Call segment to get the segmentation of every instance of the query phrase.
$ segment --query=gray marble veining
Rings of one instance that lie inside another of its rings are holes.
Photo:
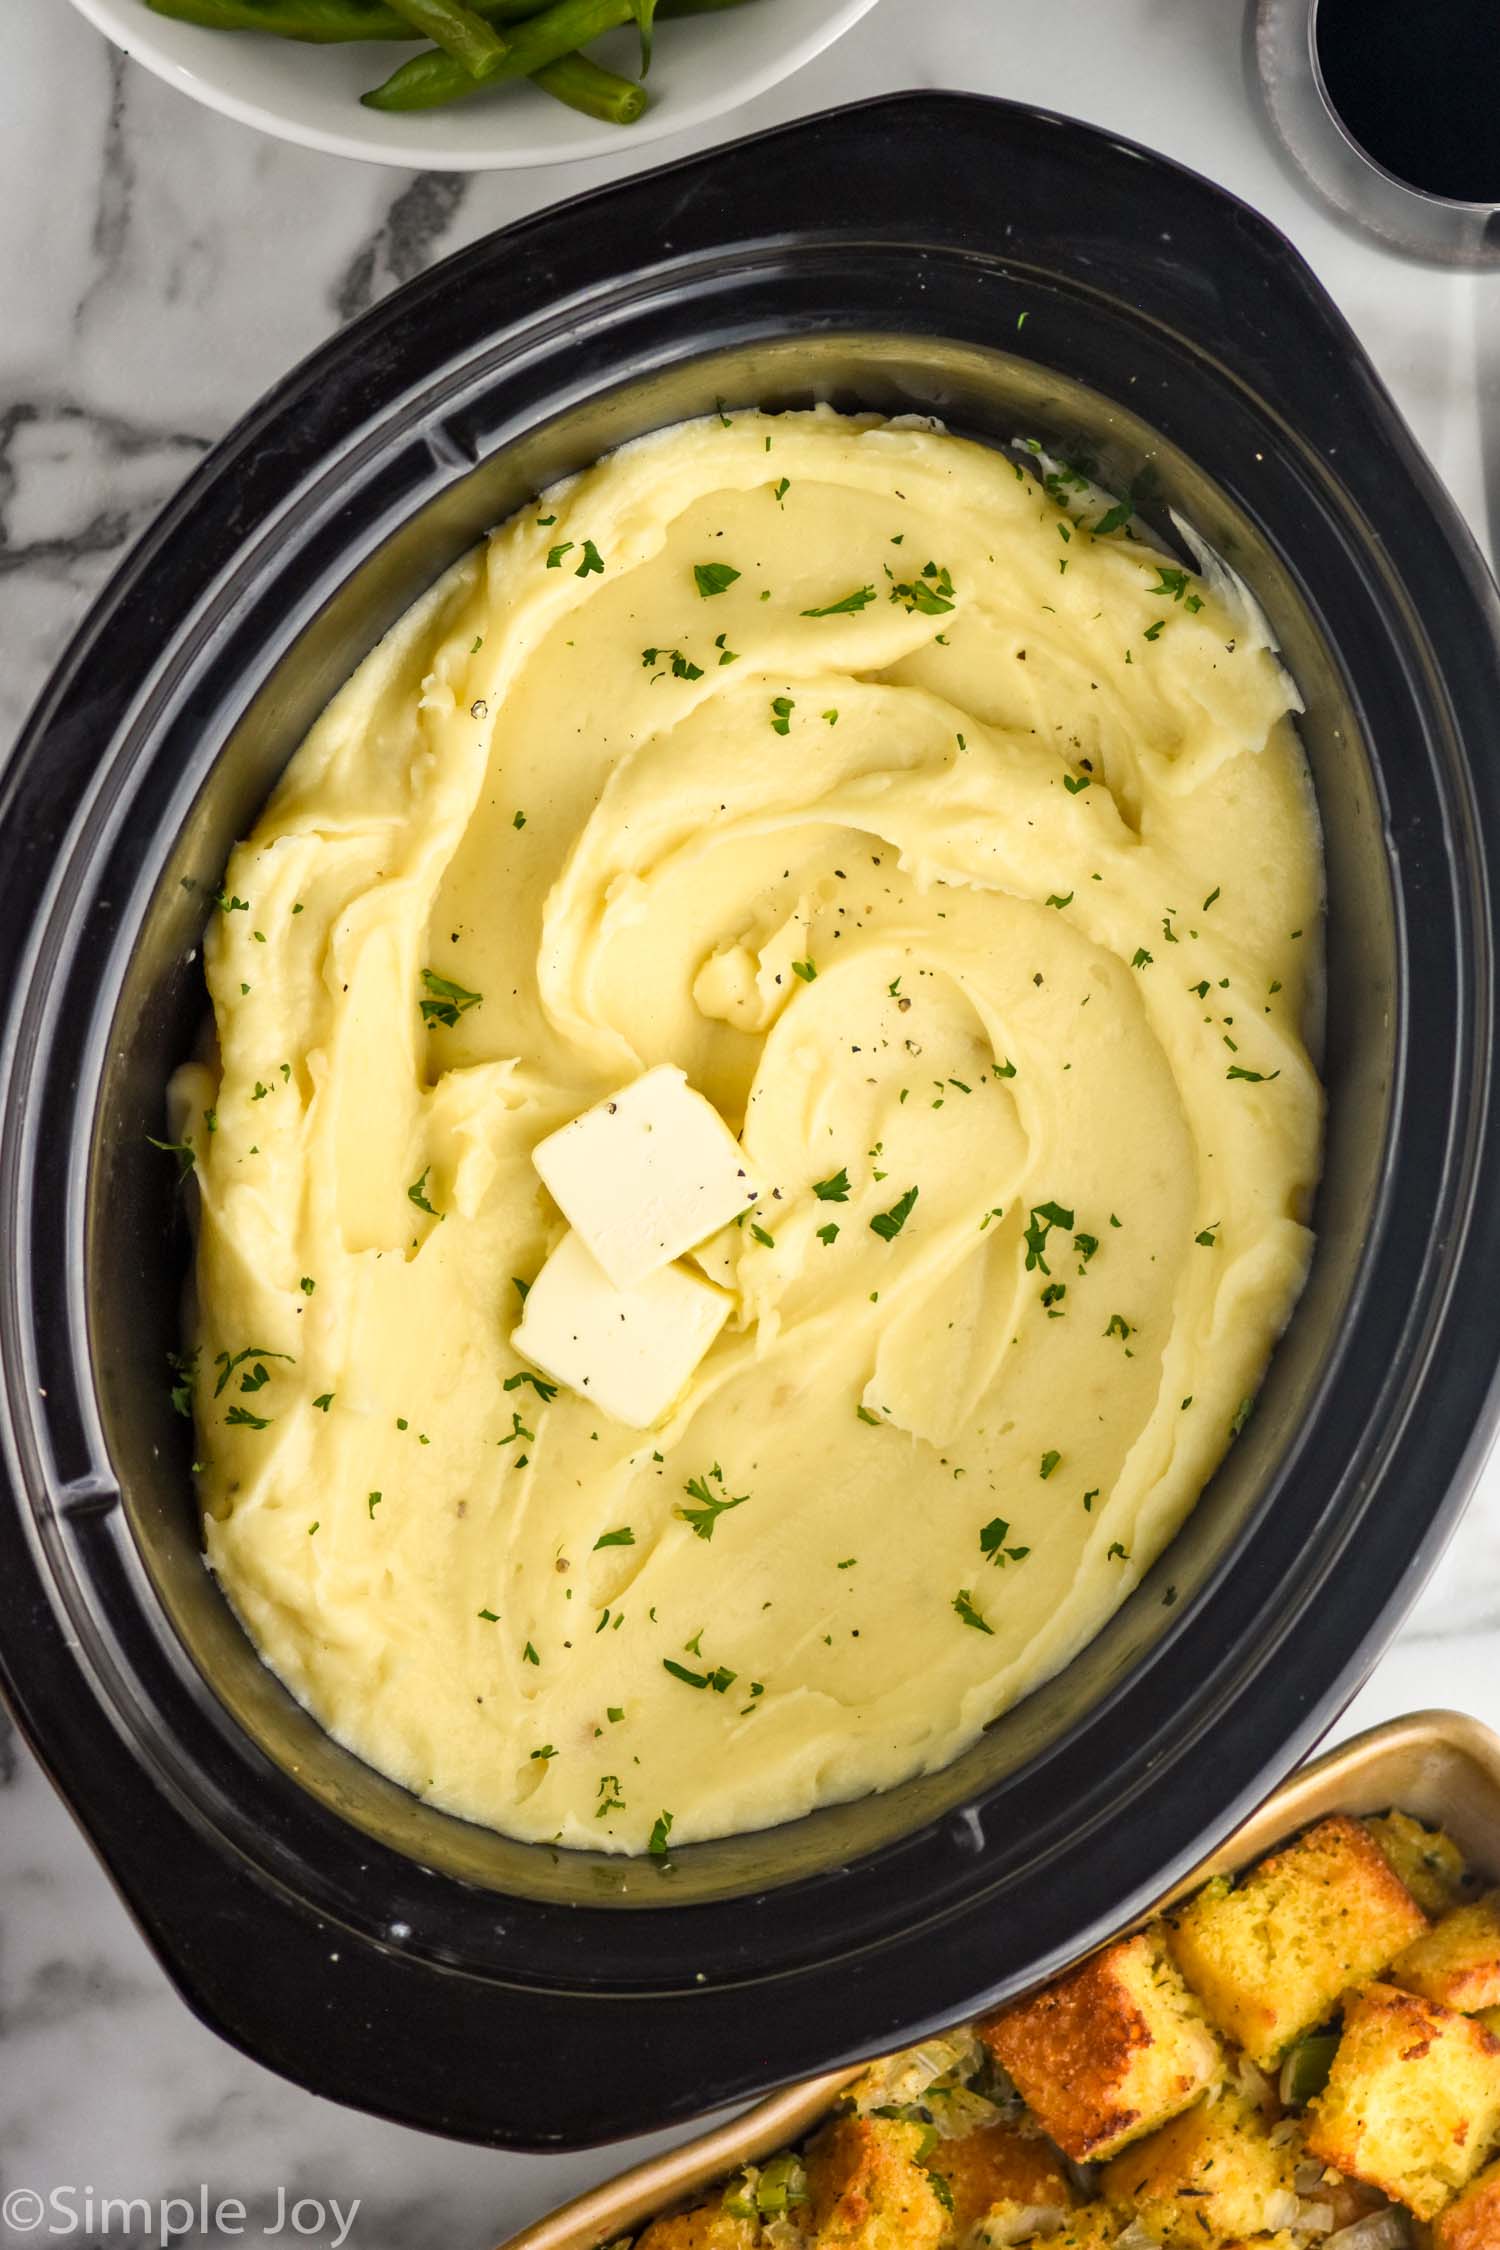
[[[93,593],[205,449],[296,359],[413,274],[494,226],[631,168],[629,152],[568,170],[474,177],[389,173],[283,146],[192,105],[119,57],[60,0],[9,0],[0,120],[0,757]],[[0,2198],[23,2196],[0,2221],[0,2245],[66,2240],[136,2245],[155,2239],[161,2198],[184,2197],[192,2212],[169,2212],[180,2240],[280,2244],[297,2239],[291,2206],[323,2207],[314,2242],[335,2243],[342,2210],[359,2201],[346,2240],[363,2250],[478,2250],[619,2162],[624,2152],[528,2160],[455,2147],[319,2103],[236,2054],[189,2016],[8,1721],[0,1716]],[[719,137],[897,86],[947,84],[1044,102],[1163,148],[1234,188],[1286,229],[1335,293],[1481,538],[1500,516],[1500,280],[1401,267],[1347,234],[1306,201],[1262,132],[1243,78],[1241,0],[951,0],[941,9],[885,0],[852,36],[802,75],[727,121]],[[1408,1626],[1345,1721],[1345,1729],[1417,1704],[1456,1703],[1500,1723],[1500,1486],[1493,1474]],[[147,2198],[149,2214],[99,2214],[102,2197]],[[63,2201],[28,2226],[27,2190]],[[706,133],[656,150],[661,162],[714,136]],[[243,2221],[213,2211],[227,2197],[245,2203]]]

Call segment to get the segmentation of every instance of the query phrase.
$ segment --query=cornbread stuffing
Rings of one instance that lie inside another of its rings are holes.
[[[1473,1961],[1480,1879],[1452,1838],[1396,1812],[1365,1821],[1326,1818],[1239,1879],[1217,1879],[1176,1910],[983,2021],[870,2065],[806,2147],[744,2168],[710,2201],[652,2222],[631,2250],[1500,2250],[1500,2042],[1475,2014],[1382,1980],[1395,1960]],[[1411,1871],[1439,1920],[1435,1929],[1396,1871]],[[1248,2053],[1234,2026],[1244,2025],[1275,2073]]]

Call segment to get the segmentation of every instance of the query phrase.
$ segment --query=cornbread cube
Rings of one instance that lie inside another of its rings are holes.
[[[734,2216],[716,2202],[654,2220],[638,2238],[635,2250],[753,2250],[760,2233],[757,2220]]]
[[[1019,2211],[1041,2207],[1070,2211],[1074,2198],[1069,2178],[1055,2149],[1040,2137],[1000,2122],[940,2143],[928,2160],[931,2170],[946,2179],[954,2204],[948,2218],[948,2233],[963,2243],[975,2226],[989,2220],[1002,2240],[1010,2239],[1011,2223]]]
[[[1480,2170],[1500,2133],[1500,2041],[1471,2019],[1418,1995],[1376,1982],[1348,1999],[1342,2035],[1327,2087],[1310,2105],[1307,2141],[1311,2155],[1377,2188],[1428,2221]]]
[[[1500,1892],[1492,1892],[1476,1902],[1458,1907],[1398,1956],[1390,1968],[1390,1981],[1467,2014],[1500,2005]]]
[[[1294,2140],[1273,2141],[1261,2108],[1242,2094],[1229,2092],[1202,2101],[1114,2159],[1105,2170],[1101,2184],[1105,2198],[1126,2218],[1134,2217],[1169,2250],[1204,2250],[1204,2245],[1263,2235],[1291,2222],[1298,2204],[1293,2174],[1301,2152]]]
[[[1176,1917],[1170,1940],[1179,1968],[1218,2026],[1263,2069],[1273,2069],[1292,2041],[1331,2017],[1344,1990],[1377,1975],[1428,1927],[1426,1917],[1363,1824],[1343,1815],[1322,1821],[1289,1847],[1269,1857],[1236,1886],[1223,1877],[1207,1885]]]
[[[1076,2161],[1107,2157],[1180,2112],[1219,2077],[1222,2061],[1219,2043],[1154,1933],[1147,1931],[1112,1945],[1042,1990],[978,2025],[979,2035],[1009,2074],[1045,2131]]]
[[[936,2250],[946,2222],[943,2204],[918,2156],[928,2137],[923,2127],[903,2121],[848,2115],[837,2120],[809,2148],[806,2161],[814,2241],[820,2250]]]
[[[1432,1830],[1402,1811],[1394,1810],[1388,1814],[1367,1820],[1364,1824],[1379,1845],[1394,1871],[1426,1913],[1436,1919],[1475,1897],[1481,1884],[1456,1842],[1442,1830]]]
[[[1433,2229],[1433,2250],[1493,2250],[1500,2241],[1500,2162],[1495,2162],[1477,2176],[1466,2190],[1440,2214]]]

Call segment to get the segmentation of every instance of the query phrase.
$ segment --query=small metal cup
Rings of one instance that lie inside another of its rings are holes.
[[[1349,132],[1330,101],[1317,54],[1315,34],[1319,0],[1250,0],[1247,27],[1259,82],[1271,124],[1299,172],[1342,217],[1400,253],[1434,263],[1471,268],[1500,266],[1500,202],[1467,202],[1428,193],[1401,180],[1367,154]]]

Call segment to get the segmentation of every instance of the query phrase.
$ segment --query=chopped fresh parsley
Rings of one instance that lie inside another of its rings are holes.
[[[1222,1222],[1215,1221],[1196,1234],[1194,1240],[1197,1245],[1205,1247],[1217,1247],[1218,1230]]]
[[[1187,593],[1190,581],[1188,572],[1180,568],[1158,565],[1158,582],[1146,590],[1151,595],[1165,595],[1176,601],[1181,601]]]
[[[635,1543],[633,1529],[627,1525],[602,1534],[595,1542],[594,1552],[607,1548],[622,1547],[632,1547]]]
[[[1045,903],[1049,908],[1060,909],[1064,908],[1071,903],[1075,894],[1072,890],[1066,895],[1052,894],[1048,896]]]
[[[875,601],[877,597],[875,586],[867,584],[850,592],[840,599],[823,606],[805,609],[800,613],[803,617],[817,618],[858,613]]]
[[[685,1684],[699,1690],[711,1689],[718,1694],[724,1694],[737,1678],[737,1674],[721,1665],[706,1675],[695,1673],[671,1659],[663,1659],[663,1668],[670,1674]]]
[[[419,1000],[419,1008],[424,1021],[429,1027],[438,1024],[450,1027],[457,1023],[461,1015],[482,1004],[482,995],[425,968],[421,973],[421,980],[429,997]]]
[[[840,1167],[836,1173],[821,1181],[813,1183],[812,1192],[819,1201],[845,1203],[849,1198],[851,1184],[845,1167]]]
[[[215,1355],[215,1365],[221,1370],[212,1396],[218,1398],[227,1386],[236,1370],[248,1361],[257,1363],[273,1359],[295,1364],[292,1355],[272,1351],[263,1347],[249,1346],[232,1355],[224,1350]],[[267,1370],[258,1363],[249,1375],[242,1377],[241,1390],[253,1391],[259,1389],[268,1378]]]
[[[478,1619],[488,1622],[499,1622],[499,1615],[488,1608],[481,1608],[477,1613]]]
[[[830,1222],[817,1229],[817,1237],[827,1246],[831,1246],[838,1236],[840,1230],[837,1223]]]
[[[730,651],[727,647],[727,634],[721,633],[715,637],[714,645],[720,651],[719,660],[720,668],[739,660],[739,652]]]
[[[574,574],[581,578],[594,573],[603,574],[604,566],[602,557],[591,539],[585,539],[582,548],[582,558]]]
[[[173,1155],[177,1163],[179,1180],[184,1178],[195,1169],[196,1155],[192,1141],[187,1138],[177,1142],[169,1142],[147,1134],[148,1144],[163,1152]]]
[[[550,1403],[557,1395],[558,1385],[540,1377],[528,1370],[521,1370],[504,1380],[503,1389],[509,1392],[528,1385],[533,1389],[541,1403]]]
[[[1128,1338],[1133,1331],[1132,1326],[1122,1315],[1115,1313],[1110,1316],[1104,1335],[1108,1338],[1119,1337],[1122,1341]]]
[[[1051,1270],[1045,1254],[1048,1235],[1053,1226],[1071,1230],[1074,1224],[1074,1212],[1053,1200],[1031,1207],[1024,1237],[1026,1249],[1025,1271],[1039,1270],[1050,1276]]]
[[[314,1407],[325,1414],[329,1411],[335,1395],[332,1391],[317,1396],[312,1402]]]
[[[955,605],[955,591],[948,569],[929,560],[913,582],[892,582],[889,599],[910,611],[934,616],[952,611]]]
[[[1039,1470],[1040,1479],[1045,1481],[1051,1477],[1061,1460],[1061,1453],[1055,1449],[1051,1449],[1042,1454]]]
[[[1230,1431],[1231,1438],[1239,1438],[1253,1411],[1254,1401],[1252,1397],[1245,1397],[1239,1404],[1231,1420]]]
[[[658,1816],[651,1831],[648,1843],[648,1851],[652,1856],[664,1857],[668,1850],[668,1841],[673,1824],[672,1812],[664,1810]]]
[[[528,1640],[524,1647],[522,1661],[536,1667],[540,1665],[539,1656],[532,1643]]]
[[[373,1520],[375,1509],[382,1502],[383,1496],[382,1491],[376,1490],[368,1493],[367,1506],[369,1517]]]
[[[177,1379],[171,1388],[170,1397],[173,1408],[184,1419],[192,1420],[193,1386],[197,1376],[200,1354],[197,1348],[188,1355],[167,1353],[169,1367]]]
[[[1226,1079],[1231,1080],[1241,1080],[1251,1083],[1268,1083],[1280,1076],[1280,1069],[1267,1074],[1252,1070],[1233,1064],[1226,1072]]]
[[[546,560],[546,568],[551,569],[560,568],[564,557],[573,549],[575,542],[567,541],[554,546],[549,550]]]
[[[690,1508],[679,1506],[675,1512],[679,1518],[687,1523],[696,1536],[711,1542],[717,1521],[722,1514],[743,1505],[750,1496],[721,1497],[710,1489],[710,1479],[722,1488],[724,1482],[722,1470],[715,1463],[707,1479],[701,1477],[688,1480],[684,1490],[697,1505]]]
[[[698,594],[703,599],[723,594],[741,575],[739,571],[724,563],[693,564],[693,574]]]
[[[692,663],[681,650],[651,647],[642,651],[642,662],[644,667],[649,669],[658,665],[669,665],[672,676],[687,681],[703,678],[703,667]]]
[[[987,1560],[997,1568],[1004,1568],[1008,1560],[1018,1562],[1026,1558],[1031,1551],[1029,1546],[1006,1546],[1011,1528],[1006,1520],[997,1517],[980,1530],[980,1549]]]
[[[261,1430],[269,1426],[269,1419],[259,1416],[243,1406],[235,1403],[229,1409],[225,1418],[229,1426],[241,1426]]]
[[[440,1220],[443,1215],[436,1210],[427,1197],[426,1188],[431,1168],[430,1164],[418,1178],[406,1190],[408,1198],[419,1210]]]
[[[966,1625],[986,1634],[993,1635],[993,1628],[989,1625],[976,1607],[970,1589],[961,1589],[953,1600],[952,1606],[955,1612]]]
[[[856,1413],[859,1420],[864,1423],[871,1426],[881,1426],[880,1418],[861,1403],[856,1405]]]
[[[815,980],[818,972],[814,963],[810,959],[796,961],[792,963],[793,972],[799,980],[809,983]]]
[[[1090,786],[1090,776],[1076,776],[1066,773],[1063,777],[1064,786],[1068,793],[1075,795],[1080,793]]]
[[[914,1184],[887,1211],[874,1215],[869,1222],[870,1230],[874,1232],[883,1240],[891,1241],[901,1232],[914,1207],[920,1190]]]
[[[1148,949],[1141,947],[1136,950],[1130,965],[1137,970],[1143,969],[1153,963],[1154,957]]]
[[[771,722],[772,730],[783,736],[789,735],[791,714],[795,708],[794,700],[787,696],[781,695],[772,699],[771,708],[773,715]]]

